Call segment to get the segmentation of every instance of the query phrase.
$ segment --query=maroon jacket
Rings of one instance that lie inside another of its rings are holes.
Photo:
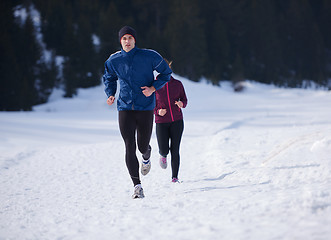
[[[180,100],[183,104],[183,108],[185,108],[187,104],[187,99],[184,88],[181,82],[171,77],[170,81],[165,84],[161,89],[157,90],[155,95],[156,97],[156,107],[154,108],[155,120],[156,123],[167,123],[172,122],[183,119],[183,115],[181,109],[174,103]],[[158,109],[166,109],[167,113],[163,116],[158,115]]]

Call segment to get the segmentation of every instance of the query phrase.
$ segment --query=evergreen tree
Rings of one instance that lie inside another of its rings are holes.
[[[188,0],[179,1],[173,0],[170,8],[171,10],[168,17],[169,19],[167,24],[165,37],[169,40],[169,46],[171,59],[174,61],[174,70],[180,74],[188,77],[195,81],[206,74],[206,70],[205,65],[207,57],[206,52],[206,41],[203,28],[203,21],[200,15],[198,1],[196,0],[192,1]]]
[[[42,31],[43,37],[48,49],[52,49],[55,50],[57,55],[65,56],[67,51],[70,50],[70,46],[68,46],[68,35],[73,31],[71,23],[71,19],[72,17],[70,13],[71,12],[71,8],[70,4],[65,4],[64,1],[51,0],[42,2],[46,5],[40,5],[45,8],[39,8],[41,12],[42,20],[43,18]],[[39,6],[37,3],[37,7]]]
[[[53,88],[60,85],[65,88],[67,98],[76,95],[77,88],[99,85],[103,69],[103,64],[110,54],[120,49],[118,38],[118,30],[125,25],[132,25],[138,32],[137,47],[156,49],[162,56],[174,61],[173,70],[177,73],[196,81],[204,76],[217,86],[221,80],[231,80],[235,82],[246,78],[287,87],[308,87],[311,81],[330,87],[331,69],[331,2],[327,0],[290,0],[286,1],[240,0],[235,1],[221,0],[204,1],[200,0],[129,0],[124,2],[120,0],[89,0],[75,1],[53,0],[14,0],[0,2],[1,17],[0,64],[1,101],[0,110],[30,110],[34,104],[46,102]],[[52,54],[50,62],[45,59],[35,35],[35,30],[30,15],[22,26],[13,15],[14,9],[23,8],[29,9],[32,2],[42,16],[41,26],[43,38],[47,51]],[[93,45],[92,36],[97,36],[100,40],[100,46]],[[54,60],[63,56],[63,66],[57,66]]]
[[[0,36],[1,34],[0,43],[0,52],[1,50],[0,59],[0,110],[20,110],[17,91],[19,84],[19,76],[20,68],[16,56],[17,51],[16,46],[19,40],[17,34],[21,30],[15,22],[12,10],[15,5],[12,1],[0,1],[0,12],[1,10],[0,19]]]
[[[250,24],[248,30],[248,44],[250,47],[247,62],[245,65],[248,78],[254,79],[266,83],[273,83],[278,84],[280,75],[285,69],[282,63],[283,61],[283,54],[282,56],[280,37],[281,39],[281,27],[279,27],[276,3],[275,1],[266,1],[256,0],[251,2],[250,9],[251,12],[249,20]]]
[[[40,61],[37,66],[37,70],[35,87],[38,93],[38,97],[37,101],[39,104],[42,103],[46,103],[48,99],[54,88],[59,81],[58,77],[59,73],[59,71],[55,63],[55,58],[54,53],[50,53],[51,55],[50,59],[48,62],[44,61]]]
[[[3,78],[1,78],[4,83],[3,93],[2,110],[31,110],[33,105],[37,103],[38,95],[35,86],[35,77],[37,70],[37,65],[41,55],[40,48],[36,40],[34,25],[30,16],[28,15],[23,25],[19,26],[18,22],[16,23],[13,17],[13,10],[14,6],[10,5],[4,5],[6,19],[2,19],[3,23],[5,23],[3,27],[4,34],[3,49],[4,54],[1,62]]]
[[[23,43],[18,46],[18,55],[19,53],[18,61],[20,66],[20,70],[21,77],[23,84],[21,88],[19,93],[20,99],[20,104],[24,110],[31,110],[31,107],[37,103],[38,95],[35,85],[37,70],[37,62],[41,57],[41,50],[39,45],[36,40],[34,25],[29,14],[24,25],[22,34],[21,34],[20,38]]]
[[[240,78],[244,79],[246,76],[245,68],[242,66],[247,64],[245,60],[249,58],[249,51],[250,47],[247,42],[248,24],[249,11],[247,11],[248,7],[248,2],[244,0],[233,1],[221,0],[215,2],[212,7],[216,13],[216,18],[217,28],[210,30],[217,34],[211,35],[211,38],[207,40],[209,44],[215,44],[222,46],[216,53],[212,53],[213,49],[209,52],[208,56],[213,56],[219,57],[222,62],[222,75],[217,76],[219,79],[232,80],[236,81]],[[209,20],[208,24],[212,26],[213,20]],[[214,65],[214,62],[209,63]],[[215,38],[216,35],[219,38]]]
[[[325,71],[322,70],[324,63],[324,45],[320,33],[316,27],[314,27],[316,24],[313,18],[313,15],[308,1],[289,0],[286,8],[285,15],[288,20],[286,23],[283,23],[286,30],[286,34],[288,34],[288,39],[286,48],[288,56],[286,61],[288,68],[293,69],[291,78],[287,85],[291,87],[300,87],[302,80],[308,79],[309,80],[314,80],[319,82],[323,81]],[[319,75],[321,79],[316,78]]]
[[[131,25],[132,20],[127,20],[129,21],[124,23],[118,12],[117,6],[112,2],[102,6],[102,8],[100,11],[99,27],[97,33],[101,40],[100,53],[100,59],[102,64],[113,52],[120,50],[120,44],[118,38],[118,32],[121,27],[125,24]]]
[[[223,18],[220,13],[220,9],[219,0],[213,1],[202,1],[200,4],[200,8],[202,13],[205,18],[204,27],[204,34],[207,40],[207,51],[208,57],[206,61],[206,77],[211,80],[212,84],[218,85],[220,80],[230,78],[229,64],[230,60],[230,46],[228,30]]]
[[[132,14],[134,18],[134,23],[138,22],[139,24],[135,26],[138,33],[138,46],[144,48],[149,48],[157,50],[163,56],[168,57],[168,50],[167,46],[168,40],[164,35],[166,24],[166,20],[168,17],[168,2],[160,0],[134,0],[133,5]]]

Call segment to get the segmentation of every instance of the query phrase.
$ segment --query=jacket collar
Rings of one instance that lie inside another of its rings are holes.
[[[138,48],[135,46],[133,49],[128,52],[124,51],[121,47],[121,52],[123,55],[124,56],[133,56],[137,50]]]

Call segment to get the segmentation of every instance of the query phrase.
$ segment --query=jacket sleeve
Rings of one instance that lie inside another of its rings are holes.
[[[160,108],[158,102],[159,104],[158,99],[159,98],[155,97],[155,101],[156,105],[155,103],[154,113],[157,117],[158,113],[158,111]],[[157,96],[158,93],[156,91],[155,95]]]
[[[103,82],[105,86],[105,92],[107,96],[107,97],[114,96],[115,96],[117,89],[117,81],[118,77],[117,76],[110,65],[109,61],[106,61],[105,64],[105,68],[103,78]]]
[[[172,72],[169,66],[161,56],[157,52],[157,57],[155,57],[154,62],[154,70],[156,70],[159,74],[157,78],[153,83],[153,87],[154,86],[156,90],[161,89],[170,79]]]
[[[187,99],[184,87],[182,83],[181,82],[180,93],[180,101],[183,102],[183,107],[184,109],[187,105],[188,100]]]

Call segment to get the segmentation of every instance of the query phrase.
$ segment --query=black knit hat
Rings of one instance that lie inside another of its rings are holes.
[[[121,41],[121,39],[125,34],[129,34],[133,36],[136,41],[136,33],[135,29],[131,28],[133,27],[127,26],[125,26],[121,28],[119,32],[119,41]]]

